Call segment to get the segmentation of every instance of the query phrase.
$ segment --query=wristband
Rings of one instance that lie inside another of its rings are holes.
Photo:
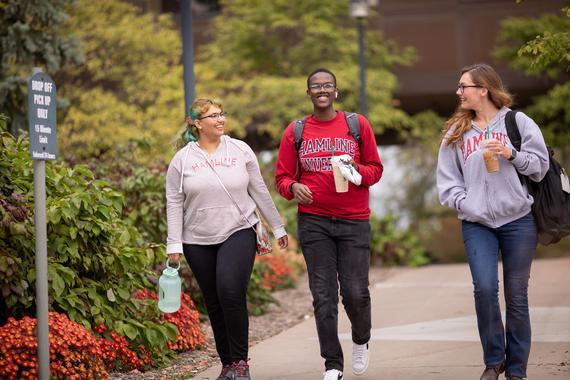
[[[289,189],[290,193],[294,194],[293,193],[293,190],[292,189],[294,184],[298,183],[297,182],[293,182],[289,187]]]

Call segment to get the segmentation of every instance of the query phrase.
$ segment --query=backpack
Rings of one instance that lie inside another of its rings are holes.
[[[534,199],[532,209],[537,225],[539,243],[546,245],[556,243],[566,236],[570,234],[570,194],[563,189],[562,182],[564,176],[567,183],[568,180],[565,170],[561,166],[554,158],[554,150],[547,144],[550,162],[548,171],[543,179],[539,182],[532,181],[529,177],[519,174],[522,183],[527,185],[527,189]],[[516,111],[509,111],[505,117],[505,122],[508,135],[513,147],[520,152],[521,142],[520,132],[516,123]]]
[[[343,112],[344,116],[349,128],[349,134],[352,135],[360,147],[361,141],[360,130],[360,126],[357,114],[355,113]],[[299,151],[302,143],[302,135],[306,121],[306,117],[302,119],[295,121],[294,130],[294,138],[296,150]]]

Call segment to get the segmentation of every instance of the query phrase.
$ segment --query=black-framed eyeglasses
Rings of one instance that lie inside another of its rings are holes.
[[[465,88],[471,88],[469,87],[477,88],[481,88],[484,86],[474,85],[466,85],[460,84],[457,87],[457,89],[461,95],[462,93],[463,95]]]
[[[228,115],[227,114],[226,112],[222,112],[218,113],[215,113],[198,118],[197,120],[201,120],[204,119],[209,118],[213,120],[217,120],[219,118],[224,118]]]
[[[327,92],[333,91],[336,87],[335,83],[330,82],[326,82],[328,83],[318,84],[313,84],[309,85],[309,90],[312,92],[318,92],[323,90]]]

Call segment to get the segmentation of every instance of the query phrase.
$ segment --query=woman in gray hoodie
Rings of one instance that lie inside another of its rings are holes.
[[[455,113],[446,123],[439,152],[437,172],[437,186],[441,203],[457,210],[462,223],[463,238],[474,286],[474,295],[479,333],[483,349],[485,368],[480,380],[495,380],[504,370],[508,379],[525,379],[531,341],[531,330],[528,306],[528,283],[532,260],[537,246],[537,230],[531,208],[533,200],[519,178],[519,174],[527,176],[538,182],[543,178],[549,167],[548,153],[541,131],[534,121],[520,111],[515,115],[522,141],[520,152],[515,150],[509,140],[505,124],[505,116],[513,99],[504,87],[500,78],[493,68],[485,64],[476,64],[463,69],[456,93],[459,98],[459,105]],[[498,296],[498,269],[499,251],[503,261],[504,292],[506,307],[506,333],[502,322]],[[486,169],[483,156],[482,141],[488,151],[498,157],[498,171],[491,172]]]
[[[222,363],[222,370],[218,379],[249,380],[248,351],[248,317],[246,293],[254,262],[256,247],[256,235],[252,227],[260,220],[254,211],[258,208],[266,219],[281,248],[287,247],[288,239],[284,226],[261,175],[256,156],[246,143],[224,135],[225,115],[221,104],[208,99],[197,99],[191,107],[187,120],[188,128],[183,135],[186,145],[176,153],[170,163],[166,178],[167,222],[168,227],[167,250],[171,263],[177,264],[183,252],[204,296],[216,344],[216,348]]]

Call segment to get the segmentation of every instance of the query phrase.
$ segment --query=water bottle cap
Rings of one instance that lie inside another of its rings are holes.
[[[163,269],[163,274],[167,276],[176,276],[178,275],[178,271],[180,267],[180,262],[178,262],[178,266],[176,268],[172,267],[169,265],[170,263],[169,259],[167,259],[166,266],[164,270]]]

